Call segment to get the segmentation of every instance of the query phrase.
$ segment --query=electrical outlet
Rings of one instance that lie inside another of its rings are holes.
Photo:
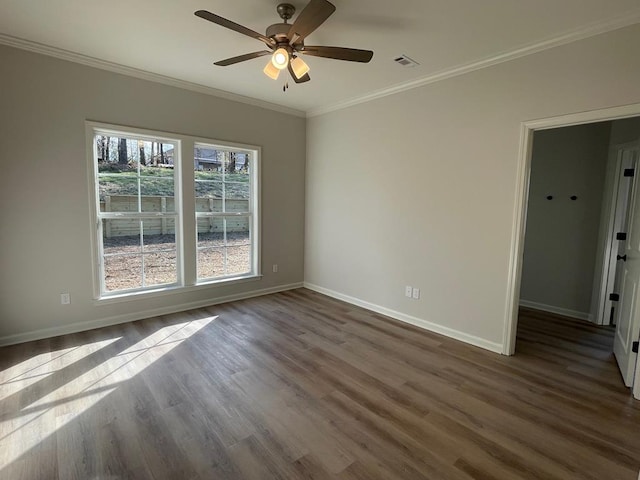
[[[273,273],[277,273],[278,271],[278,264],[273,264],[272,269]]]
[[[62,293],[60,296],[60,302],[62,305],[66,305],[71,303],[70,298],[70,294],[68,293]]]
[[[419,299],[420,297],[420,289],[418,288],[413,288],[412,291],[412,298],[415,299]]]
[[[406,286],[405,289],[405,296],[409,298],[413,297],[412,296],[412,287],[410,286]]]

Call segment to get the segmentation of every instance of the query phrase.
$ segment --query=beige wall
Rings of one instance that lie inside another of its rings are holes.
[[[601,207],[607,162],[611,121],[540,131],[534,134],[520,299],[523,304],[585,319],[589,318],[599,230]],[[574,202],[569,198],[573,195],[579,197]],[[546,200],[548,195],[554,196],[552,200]]]
[[[180,89],[132,78],[11,48],[0,46],[1,75],[0,82],[0,206],[0,344],[117,321],[196,303],[214,302],[218,298],[299,283],[303,278],[305,119]],[[258,281],[217,287],[160,297],[97,305],[92,298],[89,199],[85,145],[85,119],[262,146],[262,260],[264,277]],[[60,306],[61,292],[71,293],[72,305]],[[287,143],[279,141],[282,130],[289,133]],[[279,273],[272,274],[270,266],[279,263]]]
[[[611,146],[633,142],[640,140],[640,116],[638,117],[624,119],[613,122],[611,133]]]
[[[383,309],[400,317],[428,322],[437,329],[489,348],[501,349],[505,324],[518,157],[521,124],[525,121],[640,102],[640,56],[636,50],[640,42],[640,26],[636,25],[447,80],[307,120],[307,157],[305,281],[323,290]],[[405,284],[421,288],[421,298],[414,301],[403,296]]]

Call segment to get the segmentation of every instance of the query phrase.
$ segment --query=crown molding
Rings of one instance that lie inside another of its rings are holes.
[[[175,87],[213,96],[275,111],[299,117],[305,117],[304,111],[291,108],[249,97],[182,80],[103,60],[62,49],[0,33],[0,43],[9,46],[89,66],[140,79]]]
[[[314,117],[406,91],[489,67],[570,43],[640,23],[640,8],[636,8],[622,15],[606,21],[591,24],[561,35],[505,52],[477,61],[461,65],[432,74],[407,82],[399,84],[347,100],[307,111],[307,118]]]

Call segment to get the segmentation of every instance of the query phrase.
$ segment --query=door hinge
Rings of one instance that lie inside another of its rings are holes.
[[[632,343],[632,352],[634,353],[638,353],[639,349],[640,342],[636,341]]]
[[[626,232],[620,232],[616,233],[616,240],[626,240],[627,236]]]
[[[609,296],[609,300],[612,301],[619,301],[619,294],[615,293],[611,293]]]
[[[628,169],[624,169],[624,177],[634,177],[635,169],[631,168],[626,168]]]

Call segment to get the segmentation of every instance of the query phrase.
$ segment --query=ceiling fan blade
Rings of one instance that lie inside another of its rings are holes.
[[[197,10],[194,14],[199,17],[219,25],[237,32],[259,40],[265,43],[267,46],[272,47],[275,45],[275,41],[257,32],[224,18],[205,10]]]
[[[291,76],[295,83],[304,83],[310,81],[310,77],[308,73],[304,74],[301,78],[298,79],[295,74],[291,65],[289,63],[288,70]]]
[[[311,0],[310,2],[296,18],[289,31],[288,38],[293,39],[295,43],[299,43],[317,28],[332,15],[336,8],[333,4],[326,0]]]
[[[262,51],[254,52],[234,57],[219,61],[215,62],[214,61],[214,65],[221,66],[227,66],[231,65],[256,58],[267,55],[271,55],[273,53],[270,51],[264,50]]]
[[[322,46],[305,46],[298,51],[303,54],[347,61],[367,63],[372,59],[374,51],[340,47]]]

